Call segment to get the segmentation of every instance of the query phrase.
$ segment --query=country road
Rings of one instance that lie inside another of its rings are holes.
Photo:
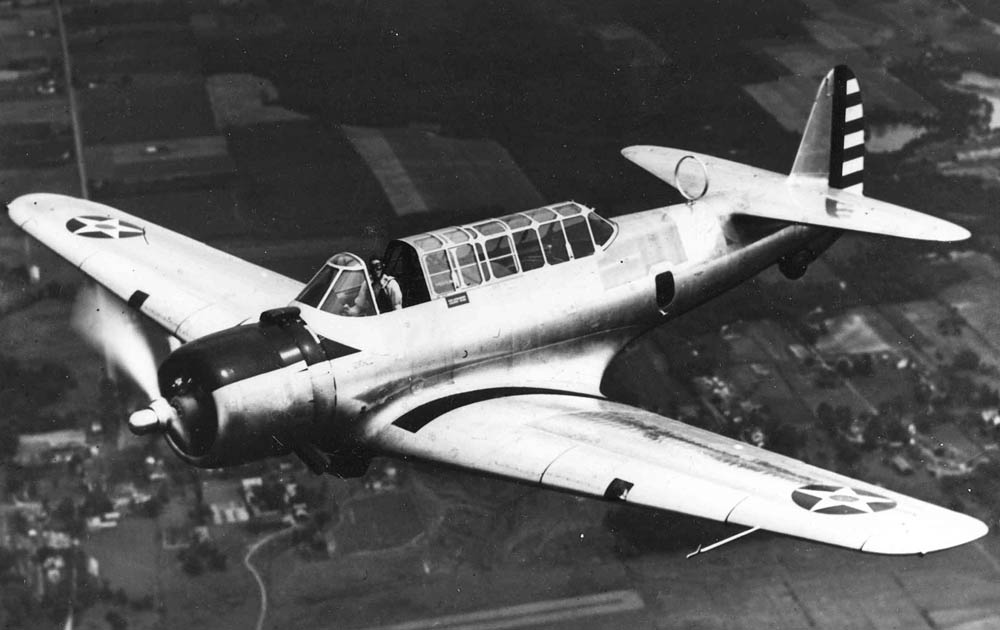
[[[262,577],[257,569],[251,564],[251,558],[260,548],[276,539],[297,529],[296,526],[293,525],[265,536],[251,545],[248,550],[243,560],[243,562],[247,569],[254,577],[258,585],[260,592],[260,610],[256,626],[256,630],[262,630],[267,613],[267,596],[266,587]]]

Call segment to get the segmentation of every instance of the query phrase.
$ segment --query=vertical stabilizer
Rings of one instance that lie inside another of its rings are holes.
[[[863,194],[864,138],[864,120],[859,83],[853,72],[846,65],[839,65],[830,71],[820,84],[790,176],[794,181],[825,180],[829,187],[857,194]]]

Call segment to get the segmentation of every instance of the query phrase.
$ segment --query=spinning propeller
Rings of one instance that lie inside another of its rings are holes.
[[[86,341],[103,354],[118,369],[132,380],[151,401],[149,406],[132,413],[128,421],[130,430],[137,435],[160,433],[169,428],[178,433],[180,437],[187,432],[182,426],[178,412],[160,393],[154,356],[151,345],[125,304],[108,294],[98,286],[88,286],[79,291],[73,310],[72,326]]]

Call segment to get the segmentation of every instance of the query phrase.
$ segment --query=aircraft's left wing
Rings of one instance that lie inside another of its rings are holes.
[[[387,453],[424,459],[596,497],[685,513],[719,521],[754,527],[872,553],[919,554],[952,547],[983,536],[988,528],[979,520],[629,406],[600,399],[560,394],[527,394],[481,400],[440,411],[414,410],[369,436],[367,442]]]
[[[8,205],[10,217],[17,225],[184,342],[255,318],[265,309],[287,305],[301,289],[302,284],[127,213],[95,202],[54,194],[32,194],[17,198]]]

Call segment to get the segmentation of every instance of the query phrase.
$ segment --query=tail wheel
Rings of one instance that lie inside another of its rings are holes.
[[[796,280],[804,276],[807,270],[809,265],[815,258],[809,250],[801,250],[800,251],[782,258],[778,262],[778,267],[781,272],[787,279]]]

